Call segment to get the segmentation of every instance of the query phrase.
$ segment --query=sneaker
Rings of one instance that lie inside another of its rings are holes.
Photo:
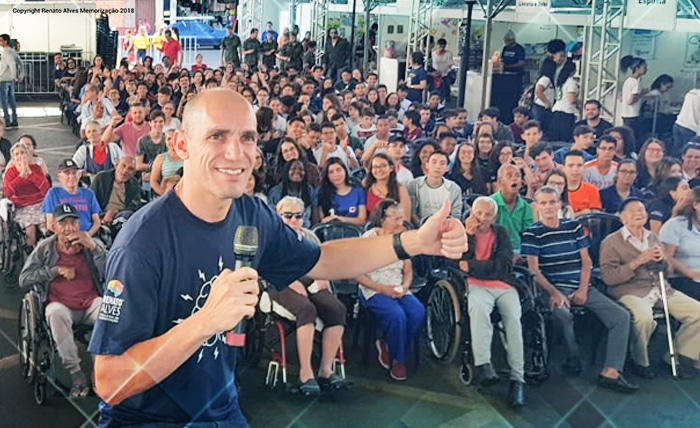
[[[488,363],[475,367],[475,378],[477,383],[484,387],[491,386],[499,382],[499,377],[495,372],[492,365],[489,363]]]
[[[390,373],[391,378],[397,381],[405,381],[407,378],[407,374],[406,365],[403,363],[394,362],[391,368]]]
[[[384,369],[389,370],[391,369],[391,357],[389,352],[388,347],[385,342],[381,340],[378,340],[375,342],[378,353],[378,362]]]
[[[11,122],[8,128],[17,129],[18,127],[18,122],[16,121],[12,122]]]

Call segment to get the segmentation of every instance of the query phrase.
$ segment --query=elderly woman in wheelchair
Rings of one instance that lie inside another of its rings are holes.
[[[346,307],[331,293],[329,281],[313,280],[306,278],[301,278],[280,291],[269,289],[272,299],[291,312],[296,318],[296,336],[300,367],[299,380],[299,391],[306,395],[318,395],[322,388],[339,388],[346,384],[346,380],[334,373],[333,364],[341,345],[346,317]],[[304,216],[304,203],[300,198],[286,196],[276,204],[277,213],[282,217],[283,222],[308,239],[317,239],[313,233],[303,228]],[[315,378],[311,362],[316,320],[318,316],[324,323],[323,333],[321,362],[318,373],[318,379]]]
[[[41,209],[42,202],[46,194],[51,187],[41,166],[30,162],[30,155],[24,144],[16,143],[11,147],[12,165],[6,170],[3,185],[3,194],[15,205],[14,219],[26,233],[26,245],[30,248],[36,244],[38,235],[37,229],[46,230],[46,221]]]
[[[379,363],[384,369],[388,370],[391,378],[398,381],[407,380],[406,357],[409,347],[419,335],[424,324],[426,316],[425,306],[409,291],[414,276],[410,259],[396,262],[368,274],[360,276],[357,280],[360,284],[360,303],[376,315],[384,331],[384,339],[376,342]],[[391,199],[385,199],[379,203],[372,213],[372,222],[380,226],[369,230],[363,236],[393,235],[404,230],[405,213],[400,203]]]
[[[79,353],[74,338],[73,327],[79,324],[93,325],[99,314],[102,301],[102,282],[106,261],[106,250],[85,232],[80,231],[78,212],[72,205],[62,204],[55,209],[54,216],[56,234],[40,242],[30,255],[21,272],[19,280],[21,288],[29,288],[39,293],[42,303],[46,303],[45,310],[45,318],[56,348],[64,366],[70,373],[72,384],[70,391],[70,397],[86,397],[89,392],[89,385],[85,373],[81,370]]]
[[[514,407],[524,406],[524,353],[521,320],[521,305],[517,289],[510,284],[513,278],[513,250],[506,229],[495,224],[498,207],[494,200],[484,196],[476,199],[472,206],[471,215],[464,221],[469,243],[469,249],[463,256],[459,264],[460,270],[468,274],[468,308],[472,346],[477,381],[483,386],[495,384],[499,379],[491,364],[491,342],[493,335],[493,328],[491,314],[495,305],[498,310],[504,325],[507,347],[507,358],[510,370],[509,404]]]

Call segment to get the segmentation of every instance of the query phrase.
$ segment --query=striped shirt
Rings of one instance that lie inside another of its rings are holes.
[[[521,255],[537,257],[541,272],[553,285],[561,287],[578,288],[580,281],[582,264],[580,250],[589,248],[589,242],[580,223],[575,220],[561,219],[558,229],[550,228],[539,222],[527,229],[522,236]]]

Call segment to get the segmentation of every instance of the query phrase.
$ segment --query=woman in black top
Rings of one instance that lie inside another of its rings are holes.
[[[662,225],[673,216],[674,207],[686,199],[690,190],[687,181],[679,177],[669,177],[661,183],[659,187],[657,197],[650,202],[647,208],[649,215],[649,230],[658,236]]]
[[[663,181],[670,177],[683,177],[682,166],[681,161],[675,158],[666,156],[662,160],[662,161],[657,164],[654,171],[654,179],[643,192],[645,199],[653,199],[657,194],[659,188]]]
[[[448,178],[458,184],[462,192],[463,197],[474,194],[488,195],[488,191],[487,184],[476,158],[475,149],[472,143],[468,142],[463,142],[457,149],[457,153],[454,164]]]
[[[637,179],[635,183],[636,187],[643,191],[652,182],[655,177],[655,171],[656,167],[664,157],[666,153],[665,146],[663,142],[657,139],[652,138],[645,142],[640,149],[637,165],[638,172]]]

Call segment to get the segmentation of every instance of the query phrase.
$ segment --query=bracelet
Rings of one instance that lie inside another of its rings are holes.
[[[405,250],[401,242],[401,236],[403,232],[401,232],[393,235],[392,245],[395,252],[399,260],[406,260],[412,258]]]

